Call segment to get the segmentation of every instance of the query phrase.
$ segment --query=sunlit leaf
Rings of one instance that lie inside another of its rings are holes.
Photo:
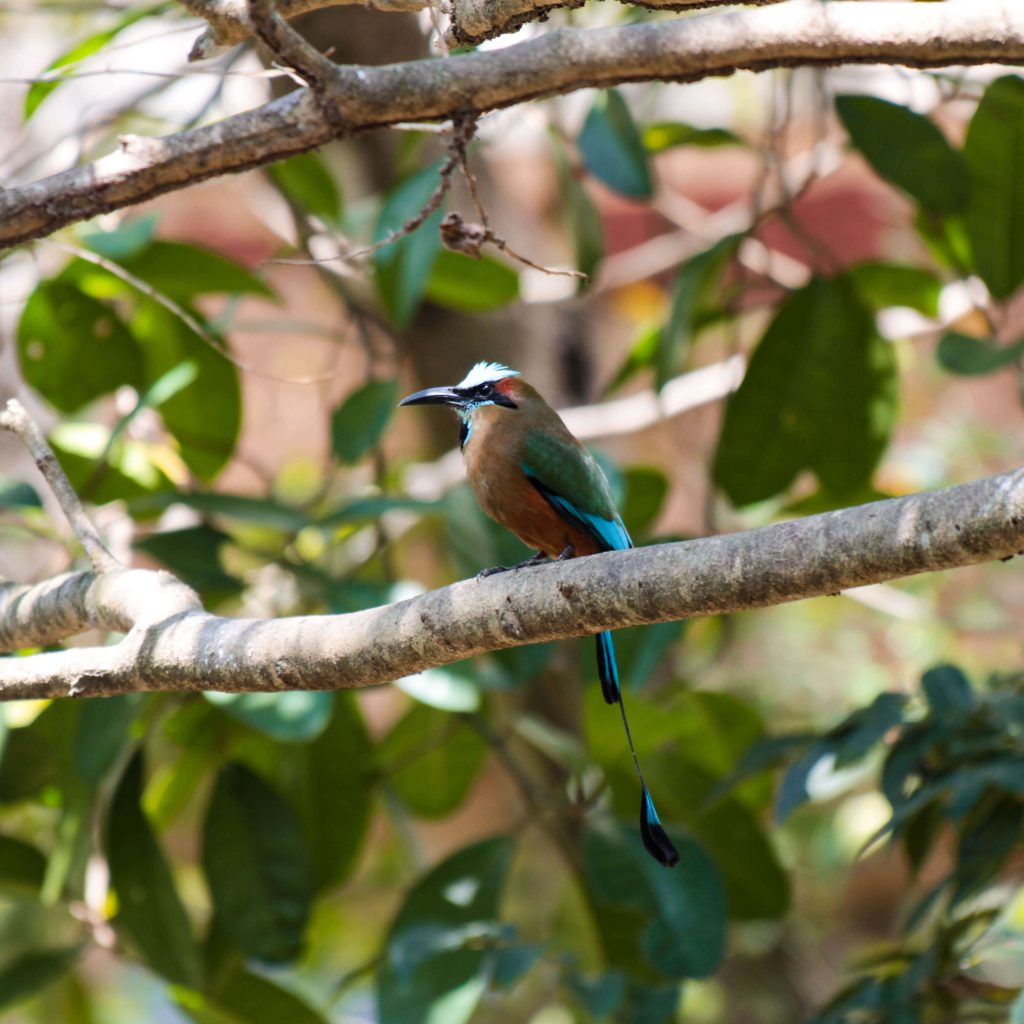
[[[112,230],[87,229],[82,231],[81,237],[85,246],[96,254],[116,262],[134,256],[150,245],[153,240],[159,218],[155,211],[128,219]]]
[[[516,300],[519,294],[519,278],[517,272],[505,263],[486,255],[478,259],[443,248],[438,254],[425,289],[426,298],[442,306],[469,313],[485,313],[499,309]]]
[[[915,266],[878,261],[859,263],[849,269],[848,276],[862,302],[871,309],[877,310],[892,307],[907,307],[915,309],[927,316],[937,316],[939,299],[942,285],[933,272]]]
[[[331,714],[334,693],[329,691],[289,691],[277,693],[227,693],[204,690],[203,697],[239,721],[284,742],[308,742],[321,734],[326,727]]]
[[[71,413],[122,385],[141,386],[143,379],[143,360],[135,339],[113,308],[85,294],[73,285],[60,281],[43,281],[34,290],[26,303],[18,326],[17,347],[20,368],[26,382],[58,409]]]
[[[744,140],[732,131],[720,128],[700,128],[687,124],[678,122],[662,121],[645,126],[642,133],[643,144],[649,153],[656,153],[679,146],[693,146],[703,148],[715,148],[723,146],[745,145]]]

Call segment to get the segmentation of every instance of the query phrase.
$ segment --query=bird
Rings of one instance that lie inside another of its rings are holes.
[[[497,362],[477,362],[457,385],[421,389],[401,400],[400,406],[433,404],[451,407],[460,417],[459,440],[469,483],[482,510],[538,553],[516,566],[499,566],[482,570],[478,577],[539,564],[548,559],[560,560],[634,547],[618,511],[606,477],[586,447],[571,433],[557,413],[517,371]],[[658,863],[672,868],[680,857],[662,825],[641,770],[623,701],[612,633],[605,631],[596,635],[598,673],[605,701],[620,708],[624,729],[641,790],[640,833],[645,848]]]

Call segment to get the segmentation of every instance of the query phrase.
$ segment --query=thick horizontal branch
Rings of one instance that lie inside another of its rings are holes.
[[[734,534],[588,557],[456,584],[403,602],[348,615],[235,621],[198,610],[187,590],[157,574],[127,570],[65,579],[54,595],[52,583],[25,590],[0,605],[0,632],[9,647],[56,639],[70,623],[78,629],[131,619],[137,623],[119,644],[0,659],[0,699],[211,689],[239,692],[365,687],[497,649],[637,625],[764,607],[931,571],[944,570],[1010,556],[1024,550],[1024,469],[953,488],[875,503]],[[53,608],[61,587],[71,588],[68,613],[61,620]],[[34,605],[46,606],[39,622],[23,612]]]
[[[379,67],[338,67],[332,91],[346,135],[377,127],[477,113],[590,87],[653,80],[689,82],[712,76],[784,66],[883,63],[919,67],[1024,62],[1024,5],[1017,0],[980,0],[967,4],[788,0],[775,6],[708,14],[697,17],[588,30],[561,29],[503,49]],[[122,152],[33,183],[0,191],[0,249],[43,237],[63,226],[220,175],[249,169],[319,146],[337,136],[315,101],[303,90],[217,124],[156,139],[126,138]]]

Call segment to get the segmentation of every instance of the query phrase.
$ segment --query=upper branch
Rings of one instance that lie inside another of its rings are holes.
[[[202,612],[188,589],[160,574],[124,571],[64,581],[76,610],[67,620],[111,616],[114,601],[122,623],[135,623],[119,645],[0,659],[0,699],[196,689],[255,691],[365,687],[492,650],[624,627],[768,606],[929,571],[942,570],[1010,556],[1024,549],[1024,469],[952,488],[875,503],[729,535],[593,556],[456,584],[409,600],[348,615],[256,620],[225,619]],[[22,646],[28,634],[38,643],[47,631],[22,609],[57,598],[35,593],[54,586],[44,583],[0,604],[0,638],[10,647]],[[53,640],[60,624],[54,619],[46,639]]]
[[[583,88],[649,80],[688,82],[711,76],[783,66],[882,63],[924,67],[989,63],[1024,63],[1024,5],[1018,0],[978,0],[970,4],[859,3],[854,0],[787,0],[774,6],[709,14],[698,17],[581,31],[561,29],[503,49],[379,67],[340,67],[331,88],[348,133],[406,122],[470,115]],[[321,145],[339,134],[306,89],[210,126],[153,139],[125,138],[121,152],[26,185],[0,191],[0,249],[44,236],[68,224],[120,208],[220,175],[260,166]]]

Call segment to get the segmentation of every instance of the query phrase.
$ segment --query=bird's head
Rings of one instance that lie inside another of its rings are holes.
[[[458,412],[463,419],[468,419],[476,410],[486,406],[501,406],[511,409],[518,409],[517,393],[525,386],[519,379],[519,373],[499,363],[479,362],[469,372],[463,380],[454,386],[436,387],[419,391],[403,399],[398,405],[437,404],[450,406]]]

